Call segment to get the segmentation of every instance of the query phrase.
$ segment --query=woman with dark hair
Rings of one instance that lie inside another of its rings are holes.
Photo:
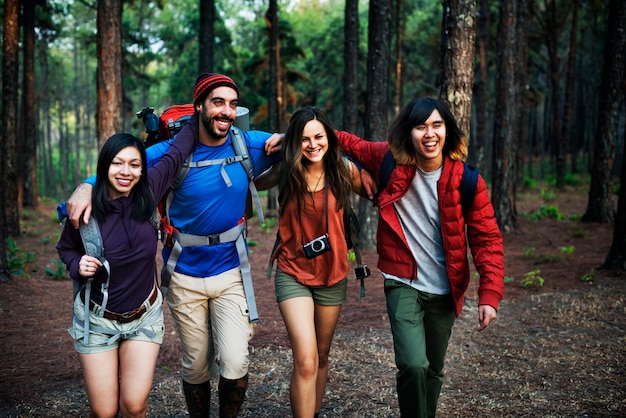
[[[119,411],[123,417],[146,416],[148,399],[164,329],[161,294],[155,282],[155,258],[157,247],[157,237],[153,216],[157,202],[167,193],[178,172],[194,145],[193,137],[174,142],[168,151],[156,165],[148,169],[145,149],[140,139],[130,134],[122,133],[111,136],[104,145],[98,157],[97,177],[92,196],[92,215],[98,224],[103,245],[103,259],[87,255],[79,231],[67,221],[57,245],[59,256],[66,265],[72,279],[80,283],[81,289],[75,298],[73,324],[69,330],[83,370],[90,407],[90,416],[116,417]]]
[[[466,210],[462,208],[460,187],[465,167],[463,160],[467,157],[467,139],[447,107],[439,101],[431,98],[420,98],[412,101],[400,113],[390,128],[387,142],[369,142],[342,131],[338,136],[346,152],[372,173],[380,173],[386,154],[390,149],[396,164],[376,202],[379,208],[377,238],[378,266],[385,280],[384,286],[395,351],[398,399],[402,417],[434,417],[442,384],[445,355],[455,318],[461,313],[470,278],[467,248],[471,249],[473,262],[479,275],[477,312],[480,332],[494,320],[504,289],[503,241],[484,180],[479,174],[472,205]]]
[[[293,114],[282,143],[282,164],[279,180],[279,242],[272,258],[277,260],[275,283],[276,298],[289,336],[293,355],[293,370],[290,389],[291,408],[294,417],[310,417],[319,415],[328,373],[328,357],[341,307],[346,298],[348,266],[347,254],[348,250],[344,233],[343,213],[350,208],[350,194],[353,189],[359,192],[361,185],[359,174],[355,166],[342,155],[337,137],[327,117],[316,107],[304,107]]]

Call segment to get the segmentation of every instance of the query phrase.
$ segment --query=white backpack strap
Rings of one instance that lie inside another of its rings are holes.
[[[242,156],[241,163],[248,177],[249,188],[252,198],[257,209],[258,218],[261,223],[264,223],[264,218],[262,206],[258,192],[253,181],[255,177],[254,170],[247,146],[242,136],[241,132],[237,127],[233,126],[231,130],[232,135],[231,140],[236,156]]]

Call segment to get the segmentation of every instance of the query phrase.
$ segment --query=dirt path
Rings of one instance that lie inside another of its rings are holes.
[[[528,417],[614,417],[626,415],[626,280],[608,272],[593,271],[608,253],[612,231],[609,225],[582,225],[567,218],[582,210],[577,194],[566,194],[556,203],[567,219],[532,221],[520,216],[520,229],[505,235],[507,287],[496,324],[483,332],[476,332],[476,285],[469,288],[464,311],[454,328],[447,359],[446,374],[438,415],[442,417]],[[0,417],[87,417],[88,409],[78,362],[67,329],[71,320],[71,281],[53,281],[44,271],[57,257],[54,248],[59,230],[48,211],[39,216],[32,215],[25,223],[25,236],[17,241],[21,251],[33,251],[38,258],[29,277],[16,277],[11,283],[0,286]],[[350,282],[348,301],[344,306],[331,353],[331,369],[322,417],[398,417],[395,387],[393,352],[379,271],[372,267],[373,275],[367,282],[367,298],[359,299],[358,281]],[[275,235],[252,224],[249,237],[259,243],[250,249],[260,318],[253,344],[250,386],[242,417],[289,417],[289,390],[291,355],[283,324],[273,297],[273,283],[266,280],[267,257]],[[179,350],[171,317],[165,306],[167,336],[162,347],[148,414],[154,417],[186,417],[180,385]],[[545,282],[541,288],[523,289],[520,284],[525,274],[538,269]],[[529,213],[538,210],[542,200],[532,195],[520,200],[518,211]],[[375,265],[376,255],[370,251],[362,254],[371,267]],[[580,280],[587,273],[595,275],[595,282]],[[213,395],[213,412],[218,395]]]

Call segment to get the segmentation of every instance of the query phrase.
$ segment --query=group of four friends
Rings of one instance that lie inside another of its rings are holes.
[[[276,262],[274,285],[277,303],[286,327],[293,355],[290,400],[293,417],[319,417],[329,369],[329,352],[342,305],[346,298],[348,263],[343,214],[349,208],[352,191],[374,200],[379,209],[377,247],[395,353],[398,402],[402,417],[434,417],[443,380],[444,359],[455,318],[460,314],[470,278],[468,244],[478,275],[478,330],[486,328],[494,319],[504,290],[503,242],[484,180],[480,175],[471,208],[461,209],[459,188],[468,151],[466,137],[448,108],[438,100],[419,97],[408,104],[392,123],[386,142],[369,142],[349,133],[334,130],[327,117],[316,107],[303,107],[294,113],[284,136],[257,131],[242,131],[256,173],[270,173],[259,180],[259,187],[279,186],[278,246],[271,256]],[[181,233],[205,243],[183,247],[173,269],[165,297],[155,282],[157,239],[152,219],[156,204],[167,195],[188,155],[192,161],[226,161],[234,155],[231,130],[239,100],[239,86],[225,74],[201,73],[193,90],[194,115],[175,138],[145,149],[141,139],[126,133],[113,134],[104,144],[99,155],[95,184],[81,183],[67,201],[68,219],[56,247],[72,278],[82,286],[92,279],[89,301],[84,290],[75,297],[73,322],[69,330],[83,370],[91,417],[146,417],[155,368],[164,333],[162,302],[166,299],[177,329],[182,353],[182,388],[190,417],[210,416],[210,378],[218,373],[219,417],[235,417],[239,412],[248,386],[249,344],[255,330],[249,307],[251,288],[247,287],[241,271],[250,267],[241,261],[241,243],[245,244],[245,213],[249,179],[241,164],[210,164],[191,169],[173,193],[168,215],[170,223]],[[92,217],[98,221],[103,241],[104,259],[87,255],[77,226]],[[389,149],[397,162],[383,190],[376,192],[376,176]],[[163,246],[163,261],[167,263],[173,249]]]

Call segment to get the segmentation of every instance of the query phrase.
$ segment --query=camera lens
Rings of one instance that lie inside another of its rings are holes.
[[[323,250],[325,246],[323,240],[319,239],[312,242],[312,248],[315,252],[319,252]]]

